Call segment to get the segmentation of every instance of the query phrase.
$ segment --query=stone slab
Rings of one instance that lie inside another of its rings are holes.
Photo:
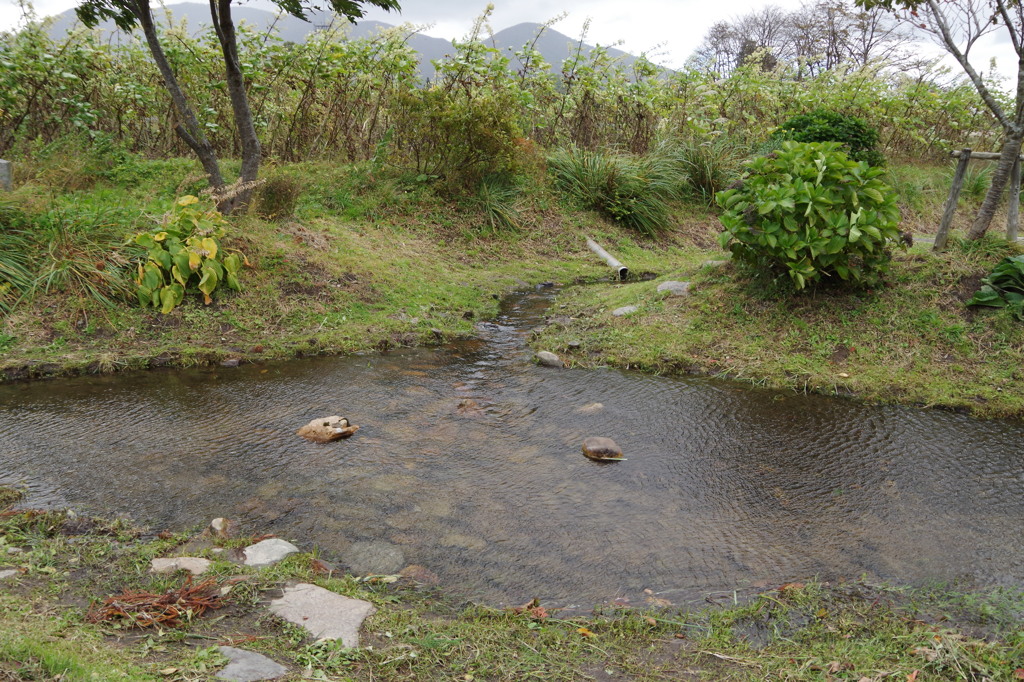
[[[5,569],[0,571],[0,580],[16,577],[19,573],[17,569]]]
[[[277,616],[306,629],[316,639],[340,639],[345,647],[359,647],[359,629],[365,619],[376,611],[373,605],[363,600],[348,598],[312,584],[302,583],[284,589],[284,596],[270,603],[270,612]]]
[[[657,290],[659,292],[668,292],[672,296],[688,296],[690,292],[690,282],[678,281],[667,281],[658,285]]]
[[[290,555],[300,552],[299,548],[289,542],[278,538],[271,538],[246,547],[243,551],[245,557],[244,564],[248,566],[257,567],[269,566],[278,562]]]
[[[627,305],[613,310],[611,314],[616,317],[623,316],[636,312],[639,308],[639,305]]]
[[[229,664],[217,674],[216,679],[234,682],[253,682],[277,679],[289,673],[287,668],[260,654],[227,646],[219,646],[219,652],[230,660]]]
[[[193,557],[172,557],[170,558],[155,558],[151,560],[150,572],[158,574],[173,573],[184,569],[193,575],[199,575],[206,572],[209,568],[212,562],[208,559]]]

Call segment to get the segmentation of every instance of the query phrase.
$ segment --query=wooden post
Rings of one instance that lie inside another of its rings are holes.
[[[971,149],[965,147],[959,154],[959,161],[954,176],[942,219],[936,235],[932,251],[942,251],[945,247],[965,175],[972,153]]]
[[[0,190],[11,192],[13,188],[12,171],[11,162],[0,159]]]
[[[587,245],[592,251],[603,259],[611,268],[615,269],[620,280],[625,280],[628,275],[628,268],[616,259],[590,238],[587,238]]]
[[[1012,243],[1016,242],[1018,235],[1019,213],[1020,203],[1021,163],[1020,157],[1018,155],[1012,167],[1010,180],[1008,212],[1007,221],[1007,240]]]

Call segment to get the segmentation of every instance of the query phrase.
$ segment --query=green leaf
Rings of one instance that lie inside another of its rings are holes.
[[[157,246],[149,251],[149,258],[165,270],[170,270],[172,263],[170,253],[161,247]]]
[[[983,285],[979,291],[965,304],[968,306],[985,306],[1001,308],[1007,306],[1007,301],[992,287],[988,285]]]
[[[159,293],[161,304],[161,311],[164,315],[170,313],[176,305],[180,304],[184,296],[184,288],[179,284],[175,283],[162,288]]]

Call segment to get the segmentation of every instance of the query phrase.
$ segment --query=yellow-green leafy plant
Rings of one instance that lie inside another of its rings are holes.
[[[198,291],[203,295],[205,304],[211,304],[215,290],[223,283],[233,290],[241,290],[238,274],[245,259],[240,253],[226,253],[219,241],[224,235],[227,222],[215,208],[204,206],[196,196],[187,195],[178,199],[173,208],[165,217],[162,225],[155,231],[138,233],[133,241],[148,251],[145,262],[139,264],[136,281],[139,301],[142,306],[159,307],[162,313],[169,313],[183,300],[186,293]]]

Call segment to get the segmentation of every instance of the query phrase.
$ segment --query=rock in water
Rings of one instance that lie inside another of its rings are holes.
[[[559,357],[553,353],[548,351],[539,351],[536,356],[539,364],[546,367],[550,367],[561,368],[565,366]]]
[[[259,567],[269,566],[278,562],[290,555],[301,551],[295,545],[279,538],[271,538],[246,547],[243,552],[245,558],[244,564],[248,566]]]
[[[355,433],[360,427],[351,425],[347,419],[339,416],[332,416],[313,420],[296,431],[298,435],[311,441],[319,443],[325,443],[348,437]]]
[[[603,437],[589,437],[584,440],[582,448],[583,454],[591,459],[599,461],[611,461],[623,459],[623,453],[620,447],[611,439]]]

